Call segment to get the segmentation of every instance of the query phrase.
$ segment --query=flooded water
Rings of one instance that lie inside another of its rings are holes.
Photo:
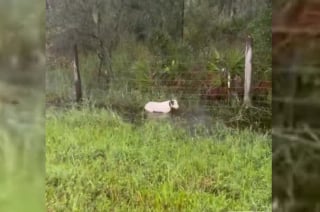
[[[155,113],[150,113],[143,111],[143,107],[139,110],[122,110],[117,107],[112,108],[123,118],[123,120],[138,126],[150,120],[166,121],[177,127],[182,127],[192,136],[202,135],[205,136],[210,136],[217,133],[217,128],[221,127],[225,127],[241,129],[248,128],[252,130],[264,132],[269,130],[271,126],[271,114],[261,115],[256,115],[260,111],[247,112],[249,111],[240,112],[241,108],[219,108],[209,111],[207,107],[196,106],[192,108],[184,108],[167,114]]]
[[[124,121],[138,127],[149,121],[168,122],[174,126],[182,128],[189,132],[190,136],[196,136],[200,135],[207,136],[216,135],[220,127],[227,127],[231,129],[240,129],[249,128],[252,130],[262,132],[270,131],[272,117],[270,108],[266,107],[259,107],[246,110],[240,106],[232,106],[225,104],[218,104],[208,107],[208,105],[199,105],[194,104],[190,106],[181,102],[181,106],[178,110],[174,110],[167,114],[157,113],[149,113],[143,110],[143,106],[116,104],[95,104],[93,107],[98,109],[111,110],[119,115],[122,119]],[[72,103],[61,102],[53,107],[64,110],[72,107]],[[53,105],[48,104],[47,107],[52,107]]]

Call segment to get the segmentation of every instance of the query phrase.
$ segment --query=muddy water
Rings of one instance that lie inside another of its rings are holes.
[[[173,126],[185,129],[189,134],[191,136],[208,136],[217,135],[216,131],[220,127],[225,126],[224,121],[217,111],[209,111],[203,107],[197,106],[196,108],[190,109],[183,109],[176,111],[174,111],[168,114],[154,113],[155,114],[144,112],[142,107],[140,111],[136,112],[136,110],[132,111],[128,110],[120,110],[115,107],[112,109],[115,111],[127,122],[131,123],[138,127],[144,123],[151,120],[154,121],[160,121],[158,122],[166,121],[172,124]]]
[[[125,110],[120,110],[115,107],[112,109],[115,111],[127,122],[131,123],[138,126],[144,123],[149,120],[157,120],[162,121],[166,120],[175,126],[185,128],[190,134],[190,136],[205,135],[209,136],[217,133],[216,132],[217,128],[227,126],[227,127],[240,129],[249,128],[256,131],[264,132],[269,130],[271,126],[271,116],[267,114],[265,115],[257,115],[258,111],[249,112],[251,111],[242,112],[238,109],[231,108],[229,109],[221,109],[209,110],[205,107],[197,106],[193,108],[182,108],[177,111],[174,111],[168,114],[151,114],[143,111],[143,108],[132,110],[128,108]]]
[[[150,120],[162,122],[163,121],[169,121],[173,126],[185,128],[190,134],[190,136],[205,135],[205,136],[216,135],[218,130],[222,127],[228,127],[231,129],[240,129],[249,128],[252,130],[264,133],[271,130],[271,110],[267,107],[260,107],[256,109],[251,109],[247,111],[242,111],[241,107],[232,107],[225,104],[215,105],[211,107],[198,105],[186,106],[186,104],[181,103],[181,107],[177,111],[173,111],[168,114],[155,113],[155,114],[145,112],[143,106],[116,104],[95,104],[93,107],[104,110],[111,110],[117,113],[124,121],[132,124],[137,127],[138,127]],[[58,109],[67,109],[73,104],[63,101],[58,104],[49,103],[46,107],[54,107]],[[267,113],[261,111],[267,111]]]

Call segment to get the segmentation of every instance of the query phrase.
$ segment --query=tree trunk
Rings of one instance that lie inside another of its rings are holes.
[[[245,71],[244,90],[244,105],[248,107],[249,106],[251,106],[251,97],[250,93],[251,87],[252,66],[252,37],[249,35],[248,35],[246,43],[245,60]]]
[[[181,11],[181,27],[180,25],[181,29],[180,27],[181,33],[180,31],[181,36],[180,34],[181,38],[181,41],[183,41],[184,37],[184,24],[185,8],[185,0],[180,0],[182,1],[181,4],[182,2],[181,8],[182,6]]]
[[[51,8],[49,1],[50,0],[46,0],[46,10],[52,9]]]
[[[74,47],[74,56],[73,65],[74,81],[76,102],[81,102],[82,100],[82,90],[81,83],[80,70],[79,66],[78,51],[77,44],[75,44]]]
[[[104,44],[102,40],[99,41],[100,44],[98,53],[98,57],[100,62],[99,61],[98,76],[99,81],[102,75],[102,71],[103,67],[105,64],[105,51]]]
[[[288,66],[288,71],[285,76],[285,86],[287,87],[287,91],[285,94],[285,99],[286,97],[289,101],[285,103],[285,107],[283,112],[284,116],[284,127],[291,128],[295,127],[295,117],[296,113],[299,113],[299,110],[295,111],[295,103],[294,101],[296,97],[297,93],[301,88],[302,84],[301,73],[299,73],[300,65],[300,61],[302,57],[298,52],[297,50],[293,49],[291,54],[292,60],[291,60],[289,65]],[[301,114],[305,114],[305,111],[304,113]]]

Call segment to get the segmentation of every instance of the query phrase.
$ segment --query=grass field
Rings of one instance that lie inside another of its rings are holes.
[[[46,187],[46,206],[49,211],[225,211],[238,210],[271,211],[271,135],[257,134],[248,130],[241,131],[229,129],[217,125],[214,129],[215,135],[191,137],[184,129],[180,128],[165,120],[147,121],[139,127],[122,121],[120,117],[113,113],[105,110],[92,109],[57,111],[49,109],[46,115],[46,168],[47,172]]]

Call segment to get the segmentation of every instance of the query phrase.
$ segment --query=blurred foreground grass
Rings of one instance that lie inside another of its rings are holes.
[[[43,100],[41,92],[36,89],[0,82],[0,96],[3,98],[0,101],[0,188],[0,211],[16,212],[21,211],[43,211],[44,201],[41,202],[44,198],[45,156],[44,127],[44,119]],[[7,101],[8,98],[14,99],[18,102],[12,103]],[[4,96],[10,92],[11,96]]]
[[[45,2],[40,0],[5,0],[0,2],[0,211],[7,212],[13,212],[44,211],[44,189],[45,167],[45,147],[44,102],[44,71],[45,65],[44,61],[45,21]]]

